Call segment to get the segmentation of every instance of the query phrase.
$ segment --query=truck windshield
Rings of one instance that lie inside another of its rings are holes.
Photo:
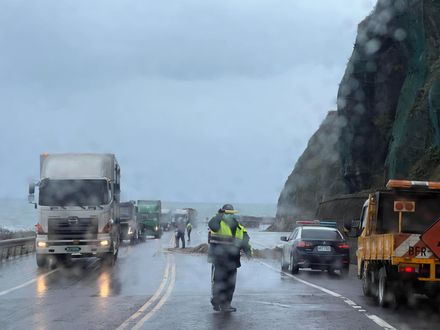
[[[91,206],[104,205],[110,203],[110,196],[107,181],[102,179],[94,180],[53,180],[47,179],[42,181],[41,181],[39,189],[39,204],[43,206]]]
[[[125,219],[130,218],[132,217],[133,213],[133,206],[120,206],[120,217]]]

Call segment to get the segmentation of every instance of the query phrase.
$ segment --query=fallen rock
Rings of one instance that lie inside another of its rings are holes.
[[[181,248],[166,248],[165,251],[175,253],[201,255],[208,253],[208,243],[203,243],[193,247],[188,247],[183,249]],[[278,246],[274,248],[256,249],[253,250],[253,257],[261,259],[279,259],[281,255],[281,250]]]

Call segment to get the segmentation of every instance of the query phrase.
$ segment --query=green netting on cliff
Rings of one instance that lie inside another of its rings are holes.
[[[388,177],[392,178],[409,173],[411,163],[410,159],[426,147],[426,124],[427,114],[422,111],[415,111],[416,100],[418,98],[425,83],[428,70],[428,66],[426,58],[426,40],[423,1],[414,1],[407,0],[408,9],[402,14],[397,17],[397,24],[406,34],[406,40],[402,43],[403,49],[401,50],[407,53],[408,65],[408,70],[406,78],[401,89],[394,123],[392,131],[393,140],[390,146],[386,165],[388,169]]]
[[[440,115],[440,80],[434,80],[430,89],[428,98],[429,100],[429,109],[430,119],[432,124],[433,130],[434,140],[437,147],[440,147],[440,129],[439,125]]]

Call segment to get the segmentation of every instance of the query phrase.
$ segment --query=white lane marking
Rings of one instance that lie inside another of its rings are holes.
[[[347,298],[345,298],[344,301],[348,304],[352,306],[356,306],[357,304],[351,300]]]
[[[253,302],[261,304],[277,306],[285,308],[290,308],[294,307],[292,305],[288,305],[279,303],[271,302],[259,301],[255,301]]]
[[[294,279],[299,282],[311,287],[315,288],[332,296],[340,298],[347,304],[352,307],[355,305],[362,307],[353,301],[335,292],[322,287],[307,281],[301,279],[295,276],[282,271],[262,261],[257,261],[261,264],[277,272],[281,273]],[[382,319],[376,315],[372,314],[368,314],[364,309],[364,315],[370,319],[378,325],[384,329],[389,330],[397,330],[395,328]]]
[[[388,323],[382,319],[375,315],[365,314],[366,316],[372,320],[377,324],[383,328],[387,330],[396,330],[396,328],[395,328]]]
[[[137,330],[141,328],[144,324],[146,322],[163,306],[168,299],[174,287],[176,275],[176,266],[173,262],[171,273],[171,278],[166,292],[156,306],[141,319],[132,329],[133,330]]]
[[[2,296],[17,290],[27,286],[50,275],[55,272],[59,270],[57,268],[46,273],[41,275],[34,279],[28,281],[24,283],[14,287],[0,292],[0,296]]]
[[[283,272],[282,272],[278,269],[264,262],[260,261],[258,261],[258,262],[271,269],[277,272],[280,272],[296,280],[297,281],[309,286],[313,287],[317,289],[335,297],[342,297],[341,295],[337,293],[317,285],[307,281],[301,279],[293,275]]]

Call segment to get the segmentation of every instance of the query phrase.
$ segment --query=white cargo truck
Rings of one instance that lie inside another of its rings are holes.
[[[50,258],[61,260],[79,257],[95,257],[102,258],[106,264],[113,265],[117,258],[119,246],[119,232],[116,221],[116,212],[120,197],[120,168],[114,154],[41,154],[40,159],[40,180],[36,183],[31,183],[29,187],[29,202],[34,204],[38,212],[38,222],[36,226],[36,259],[38,267],[44,267]]]

